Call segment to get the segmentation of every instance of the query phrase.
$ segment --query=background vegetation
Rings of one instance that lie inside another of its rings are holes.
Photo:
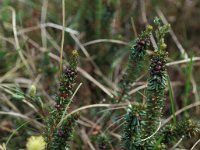
[[[180,121],[186,118],[192,118],[198,121],[200,113],[199,107],[200,103],[200,76],[200,46],[199,42],[200,36],[200,0],[194,0],[124,0],[67,0],[65,6],[65,23],[66,27],[63,55],[63,65],[67,67],[72,49],[77,49],[80,55],[78,68],[77,87],[81,82],[82,84],[70,105],[70,112],[84,106],[88,106],[94,104],[112,104],[112,98],[116,93],[119,82],[126,67],[130,48],[138,36],[140,32],[144,30],[147,24],[152,24],[155,16],[159,16],[164,24],[170,23],[171,27],[169,33],[166,37],[167,50],[169,56],[167,66],[171,87],[165,90],[166,97],[162,125],[173,121],[173,115],[176,115],[176,119]],[[31,85],[35,85],[38,98],[37,103],[41,104],[40,98],[44,107],[54,104],[55,95],[59,89],[59,66],[62,35],[62,0],[1,0],[0,5],[0,98],[0,143],[6,143],[8,149],[18,149],[26,147],[27,138],[33,135],[42,135],[44,124],[40,117],[46,113],[38,109],[33,105],[34,101],[23,96],[19,93],[29,93]],[[130,104],[124,102],[123,105],[114,106],[117,110],[113,116],[106,121],[103,116],[105,111],[109,111],[114,108],[91,108],[80,111],[80,117],[73,136],[71,149],[98,149],[97,135],[108,130],[109,135],[114,143],[119,143],[122,133],[121,128],[124,122],[123,116],[126,112],[125,108]],[[131,104],[139,100],[146,92],[148,72],[148,63],[144,63],[141,69],[136,82],[134,84],[131,91]],[[172,145],[178,148],[187,149],[191,149],[195,143],[200,139],[196,136],[187,141],[182,142],[180,137],[180,143]],[[148,53],[151,57],[154,47],[150,47]],[[119,145],[115,144],[114,149],[120,149]],[[149,57],[144,60],[149,63]],[[199,149],[197,144],[194,149]]]

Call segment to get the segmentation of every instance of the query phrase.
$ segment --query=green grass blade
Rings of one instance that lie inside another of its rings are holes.
[[[7,145],[16,132],[22,128],[24,126],[30,122],[31,121],[28,121],[24,123],[20,126],[14,131],[12,133],[9,137],[6,142],[6,147]]]
[[[174,125],[176,125],[176,121],[175,110],[175,103],[174,99],[173,92],[171,85],[170,79],[168,75],[167,77],[168,83],[169,92],[170,96],[170,99],[171,109],[173,117],[173,121]]]

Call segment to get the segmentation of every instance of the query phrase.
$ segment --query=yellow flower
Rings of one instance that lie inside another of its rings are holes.
[[[28,140],[27,145],[26,143],[27,150],[45,150],[46,143],[45,142],[43,137],[41,136],[31,136]]]

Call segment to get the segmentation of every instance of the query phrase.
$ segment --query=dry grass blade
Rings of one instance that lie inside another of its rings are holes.
[[[28,117],[25,115],[14,112],[8,112],[0,111],[0,114],[3,115],[8,115],[16,117],[19,117],[24,119],[33,123],[35,123],[36,126],[40,131],[42,126],[43,129],[44,125],[37,121]]]
[[[194,150],[194,149],[197,145],[198,143],[199,145],[200,139],[198,140],[197,140],[190,150]]]
[[[112,94],[113,93],[115,92],[110,89],[107,88],[95,79],[84,70],[79,67],[79,68],[76,69],[85,77],[89,80],[93,82],[91,83],[93,83],[103,91],[110,97],[113,98],[113,94]],[[112,93],[111,92],[109,91],[111,91],[113,92]]]
[[[36,26],[31,27],[22,29],[18,31],[17,35],[21,35],[26,33],[31,32],[35,30],[37,30],[43,27],[47,28],[48,27],[54,28],[59,30],[63,30],[63,26],[50,22],[46,22],[48,23],[38,25]],[[79,32],[70,28],[66,27],[64,28],[65,32],[77,35],[79,34]]]
[[[42,10],[41,17],[41,24],[44,24],[46,19],[47,11],[48,4],[48,0],[43,0],[42,8],[41,12]],[[41,27],[41,32],[42,44],[45,49],[47,48],[47,41],[46,36],[47,38],[46,31],[45,27]]]
[[[86,142],[89,146],[91,150],[96,150],[94,146],[92,144],[89,138],[84,129],[82,129],[81,132],[82,137],[84,142]]]
[[[63,52],[65,37],[65,0],[62,0],[62,19],[63,25],[62,34],[61,43],[60,58],[60,81],[62,77],[63,67],[63,59],[62,61],[63,57]]]
[[[105,43],[103,42],[108,43],[114,43],[123,45],[132,46],[130,45],[126,42],[118,40],[112,39],[98,39],[96,40],[90,41],[83,44],[83,46],[86,46],[99,43]]]
[[[177,149],[175,148],[182,142],[183,138],[183,137],[170,149],[171,150]]]
[[[147,88],[147,84],[143,84],[145,85],[142,85],[130,91],[129,94],[131,95],[140,90]]]
[[[12,7],[8,7],[7,9],[11,11],[12,15],[12,24],[14,36],[15,41],[15,45],[17,52],[18,52],[20,57],[22,61],[28,70],[30,74],[31,72],[32,74],[32,71],[25,58],[21,50],[17,34],[16,18],[16,13],[14,8]]]
[[[187,58],[187,59],[180,60],[167,63],[167,64],[165,65],[170,66],[181,64],[188,63],[191,61],[191,58]],[[193,57],[192,60],[193,62],[198,61],[200,61],[200,57]]]
[[[189,105],[185,107],[180,109],[175,112],[175,116],[176,116],[187,110],[188,110],[194,107],[200,106],[200,102],[196,102],[194,103]],[[162,126],[163,126],[173,119],[173,115],[171,115],[171,116],[164,120],[162,124]]]
[[[160,120],[159,125],[156,131],[151,135],[146,138],[141,140],[140,142],[146,141],[147,140],[151,138],[160,130],[161,126],[161,122]]]
[[[92,60],[90,55],[86,49],[80,41],[76,36],[77,35],[71,34],[70,33],[71,36],[74,40],[78,46],[82,51],[87,58],[88,58],[88,61],[89,59],[92,65],[93,65],[95,69],[95,73],[99,75],[101,77],[103,77],[101,78],[107,82],[105,83],[108,83],[111,87],[116,88],[114,84],[106,77],[104,75],[100,69],[99,68],[97,64]]]
[[[109,104],[92,104],[94,105],[89,105],[81,107],[73,111],[68,114],[59,122],[58,127],[62,124],[63,121],[67,119],[67,118],[73,114],[74,114],[82,110],[84,110],[90,108],[106,107],[110,107],[113,105]]]

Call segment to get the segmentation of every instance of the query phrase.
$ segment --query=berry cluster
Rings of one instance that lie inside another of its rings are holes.
[[[77,71],[73,69],[69,68],[66,68],[64,71],[64,76],[70,80],[71,81],[73,81],[74,77],[77,75]]]
[[[150,41],[149,37],[144,37],[146,38],[141,38],[137,39],[136,43],[138,50],[141,50],[146,47],[150,45]]]
[[[72,90],[73,86],[77,73],[77,71],[73,69],[69,68],[67,68],[64,70],[62,82],[60,84],[59,92],[60,92],[59,96],[65,99],[69,96],[68,95],[72,94]]]
[[[162,53],[164,54],[155,54],[155,56],[151,59],[150,70],[150,79],[148,85],[148,90],[155,90],[157,91],[165,88],[167,82],[166,75],[166,59],[167,53]],[[156,52],[154,53],[158,53],[160,52]]]
[[[149,37],[145,37],[143,38],[141,37],[136,40],[136,44],[132,47],[133,51],[132,52],[132,57],[139,57],[139,58],[144,56],[144,54],[145,54],[147,49],[150,45],[150,41]]]
[[[55,108],[59,110],[63,110],[62,109],[66,103],[68,103],[67,99],[68,99],[71,94],[72,96],[74,83],[77,75],[77,70],[75,69],[70,68],[66,68],[64,71],[62,80],[60,84],[59,93],[60,94],[56,97],[56,101]]]
[[[152,68],[150,73],[152,76],[161,74],[161,72],[165,71],[166,67],[165,66],[166,61],[159,58],[154,58],[150,61],[152,62],[150,66]]]

